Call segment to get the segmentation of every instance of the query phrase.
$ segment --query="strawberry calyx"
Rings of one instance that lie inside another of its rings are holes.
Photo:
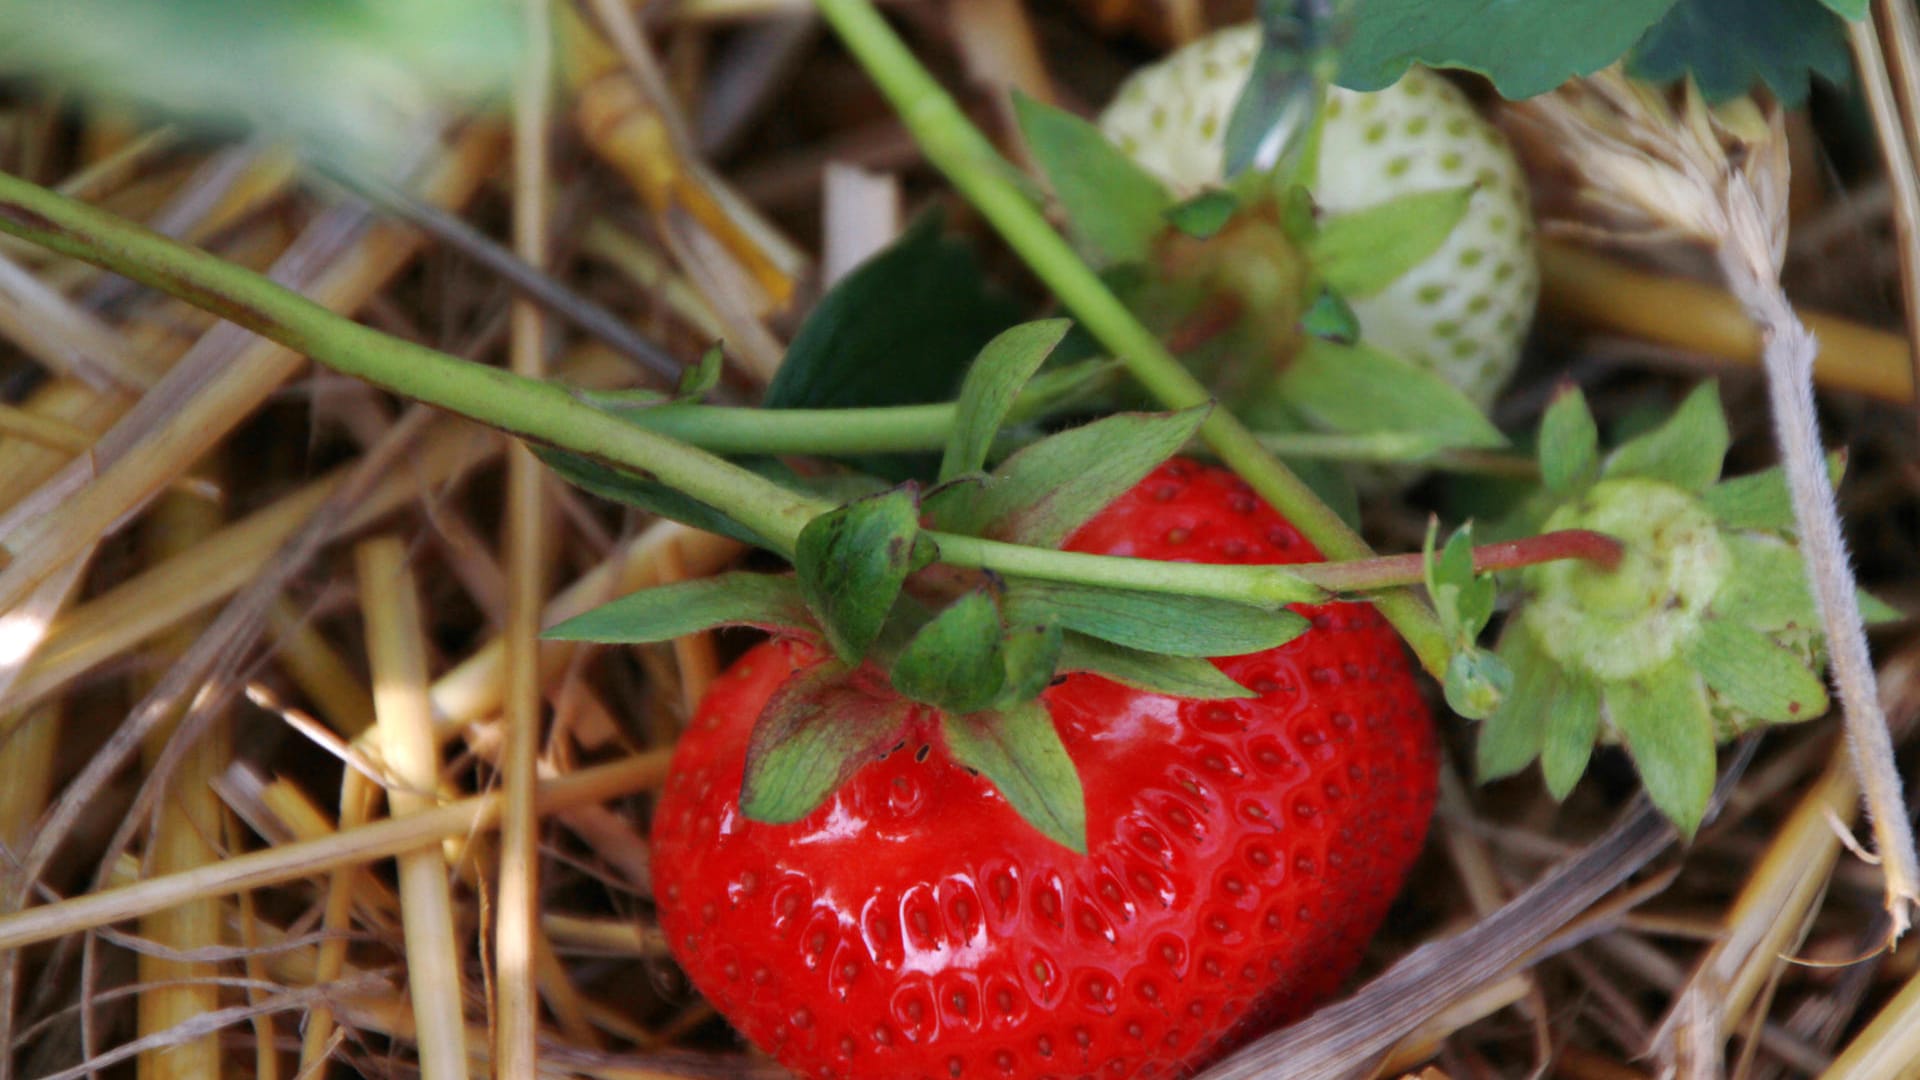
[[[1535,565],[1520,572],[1523,598],[1503,630],[1496,654],[1513,675],[1512,688],[1480,728],[1477,758],[1483,780],[1514,774],[1539,759],[1550,792],[1563,798],[1583,773],[1594,744],[1624,744],[1640,772],[1651,799],[1689,837],[1704,815],[1714,782],[1717,745],[1760,727],[1810,720],[1828,710],[1823,651],[1785,482],[1778,469],[1723,482],[1719,476],[1730,438],[1714,382],[1696,388],[1665,423],[1600,457],[1596,428],[1578,388],[1563,388],[1543,420],[1539,457],[1549,503],[1536,509],[1548,529],[1592,529],[1609,534],[1625,548],[1617,567],[1571,560]],[[1889,610],[1873,601],[1862,605],[1878,614]]]

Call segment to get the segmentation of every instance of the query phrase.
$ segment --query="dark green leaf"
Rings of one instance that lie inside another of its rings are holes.
[[[1205,191],[1167,209],[1164,215],[1168,223],[1187,236],[1202,240],[1210,239],[1223,229],[1239,208],[1239,201],[1232,193],[1220,190]]]
[[[1790,723],[1824,715],[1828,707],[1826,686],[1818,674],[1809,669],[1804,659],[1756,631],[1726,619],[1708,619],[1688,651],[1688,659],[1710,688],[1734,708],[1767,723]]]
[[[1040,832],[1078,854],[1086,853],[1085,800],[1079,777],[1046,708],[1036,701],[998,710],[961,715],[947,714],[942,717],[942,732],[949,752],[961,764],[977,771],[996,788],[1009,805]]]
[[[950,712],[969,713],[985,708],[999,697],[1005,682],[1006,670],[999,608],[992,596],[984,590],[974,590],[956,599],[917,631],[892,664],[892,685],[908,697]]]
[[[1542,720],[1545,728],[1545,737],[1541,755],[1543,776],[1550,794],[1557,800],[1564,800],[1586,769],[1599,728],[1599,696],[1592,685],[1580,679],[1563,679],[1559,694],[1550,700]]]
[[[1055,676],[1062,650],[1063,629],[1055,623],[1033,626],[1015,626],[1007,631],[1003,643],[1005,666],[1004,684],[998,704],[1007,705],[1032,699],[1045,690]]]
[[[1511,692],[1514,675],[1497,654],[1476,648],[1470,648],[1453,653],[1444,674],[1443,691],[1449,707],[1460,716],[1470,719],[1484,720],[1492,715]]]
[[[1658,84],[1691,75],[1709,102],[1719,102],[1746,93],[1762,83],[1789,108],[1803,103],[1809,90],[1811,72],[1839,86],[1849,78],[1851,61],[1844,22],[1818,0],[1678,0],[1663,19],[1642,37],[1629,58],[1628,71],[1635,76]]]
[[[1804,558],[1795,545],[1764,534],[1732,534],[1722,537],[1733,560],[1727,581],[1710,604],[1714,613],[1765,633],[1790,627],[1816,628],[1821,624],[1807,578]]]
[[[1395,82],[1411,63],[1471,70],[1487,76],[1504,97],[1518,100],[1550,91],[1572,77],[1589,74],[1619,59],[1668,9],[1675,0],[1554,0],[1550,2],[1517,2],[1513,0],[1372,0],[1355,6],[1352,35],[1343,51],[1339,84],[1358,90],[1379,90]]]
[[[1568,494],[1590,482],[1598,472],[1598,429],[1579,386],[1567,382],[1557,390],[1544,415],[1540,427],[1538,452],[1543,484],[1555,494]]]
[[[1206,659],[1168,656],[1129,648],[1075,633],[1067,633],[1063,638],[1059,667],[1062,672],[1089,672],[1131,687],[1175,697],[1198,699],[1250,698],[1258,695],[1234,681]]]
[[[763,402],[768,408],[822,408],[917,404],[951,400],[969,363],[994,335],[1019,320],[1019,308],[987,283],[968,246],[942,238],[937,214],[918,219],[899,240],[854,270],[817,303],[791,344]],[[931,476],[938,463],[936,455],[890,455],[853,459],[861,470],[895,479]]]
[[[1325,219],[1308,250],[1314,265],[1336,291],[1348,298],[1361,299],[1377,293],[1427,259],[1442,245],[1465,215],[1475,190],[1473,184],[1413,193]]]
[[[1074,238],[1103,264],[1144,261],[1165,224],[1163,215],[1175,202],[1162,184],[1106,139],[1095,126],[1071,114],[1016,92],[1014,96],[1015,115],[1035,162],[1046,175],[1066,213]]]
[[[954,427],[949,438],[938,477],[942,483],[983,468],[995,436],[1021,391],[1071,327],[1071,320],[1053,319],[1016,325],[997,336],[980,352],[964,380],[958,400]]]
[[[1200,406],[1178,412],[1161,414],[1127,413],[1106,417],[1060,433],[1024,448],[1006,460],[966,507],[942,508],[944,528],[1037,547],[1057,547],[1078,527],[1132,487],[1190,440],[1212,406]]]
[[[755,546],[770,546],[767,540],[712,506],[693,499],[655,480],[607,465],[582,455],[545,447],[535,447],[534,451],[541,461],[571,483],[597,496],[632,506],[719,535],[730,537]]]
[[[1361,329],[1358,318],[1350,304],[1337,291],[1323,286],[1317,291],[1300,320],[1300,329],[1309,336],[1337,344],[1350,345],[1359,340]]]
[[[1408,362],[1361,343],[1346,345],[1311,338],[1278,380],[1278,389],[1297,410],[1324,426],[1340,432],[1420,432],[1445,438],[1449,447],[1480,448],[1504,446],[1507,440],[1472,402],[1445,380]]]
[[[1055,582],[1021,580],[1009,585],[1006,603],[1010,618],[1039,623],[1056,622],[1063,628],[1132,648],[1175,656],[1198,657],[1232,656],[1266,650],[1288,642],[1309,628],[1306,620],[1296,613],[1207,598],[1160,593],[1151,594]]]
[[[1791,534],[1798,530],[1784,471],[1777,466],[1766,470],[1723,481],[1704,492],[1702,499],[1708,510],[1727,528],[1737,530],[1760,530]],[[1838,486],[1844,471],[1847,456],[1842,452],[1832,452],[1827,457],[1829,481]]]
[[[913,706],[905,699],[852,684],[848,668],[829,662],[796,672],[774,692],[757,720],[749,741],[741,799],[742,812],[751,820],[775,824],[800,821],[863,766],[895,744]]]
[[[1622,733],[1650,799],[1686,838],[1691,839],[1703,818],[1713,790],[1716,768],[1716,751],[1713,723],[1705,691],[1698,675],[1680,657],[1639,680],[1607,684],[1604,697],[1607,714]]]
[[[1730,440],[1715,381],[1701,384],[1683,400],[1672,416],[1658,427],[1623,444],[1608,457],[1602,471],[1608,478],[1637,477],[1662,481],[1695,492],[1704,492],[1718,480]]]
[[[1258,8],[1261,39],[1249,76],[1235,103],[1223,140],[1223,175],[1230,179],[1249,170],[1271,171],[1282,162],[1293,159],[1312,131],[1321,96],[1321,66],[1331,48],[1333,6],[1295,3],[1290,0],[1261,0]]]
[[[555,625],[541,634],[545,639],[618,643],[659,642],[719,626],[748,625],[768,629],[812,627],[812,620],[797,583],[792,577],[747,573],[727,573],[716,576],[640,590]]]
[[[697,399],[712,390],[719,383],[724,363],[724,353],[721,345],[716,343],[705,351],[697,363],[683,372],[678,387],[678,396],[685,399]]]
[[[918,535],[918,501],[911,487],[900,487],[821,514],[803,528],[796,544],[795,562],[800,586],[812,611],[818,616],[836,653],[848,663],[860,661],[877,638],[908,574],[914,567]]]
[[[1476,744],[1476,773],[1483,783],[1519,773],[1540,756],[1549,724],[1548,715],[1554,701],[1560,696],[1562,682],[1558,667],[1533,644],[1532,634],[1517,626],[1503,636],[1498,652],[1513,676],[1513,686],[1491,716],[1480,727]]]

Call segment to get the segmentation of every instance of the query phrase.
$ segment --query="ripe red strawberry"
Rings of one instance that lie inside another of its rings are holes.
[[[951,761],[923,713],[895,753],[865,767],[810,816],[790,826],[752,823],[738,810],[745,751],[753,721],[779,683],[820,655],[802,643],[774,640],[752,650],[717,680],[680,744],[653,823],[661,927],[692,981],[742,1033],[804,1076],[912,1077],[1176,1076],[1244,1033],[1298,1016],[1336,991],[1352,971],[1422,844],[1435,796],[1435,742],[1430,718],[1401,645],[1370,606],[1333,604],[1303,609],[1314,628],[1283,647],[1216,663],[1259,698],[1199,702],[1143,693],[1088,674],[1066,677],[1042,698],[1083,779],[1089,854],[1077,855],[1028,826],[984,780]],[[1080,551],[1219,563],[1302,562],[1318,556],[1299,534],[1228,472],[1178,460],[1162,467],[1080,530],[1067,546]]]

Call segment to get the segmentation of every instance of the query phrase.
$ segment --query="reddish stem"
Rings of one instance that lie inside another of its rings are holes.
[[[1616,569],[1625,550],[1622,544],[1611,536],[1591,530],[1576,529],[1552,532],[1522,539],[1478,546],[1474,550],[1474,567],[1477,572],[1508,570],[1563,559],[1582,559],[1607,572]],[[1417,553],[1353,561],[1298,565],[1288,568],[1302,578],[1339,594],[1425,583],[1424,555]]]

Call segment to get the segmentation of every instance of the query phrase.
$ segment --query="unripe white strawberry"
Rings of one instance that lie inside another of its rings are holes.
[[[1538,295],[1538,275],[1525,179],[1501,133],[1479,115],[1455,85],[1425,69],[1413,68],[1396,85],[1372,94],[1331,88],[1312,193],[1325,214],[1335,216],[1413,193],[1477,184],[1465,217],[1433,255],[1375,295],[1350,299],[1366,343],[1439,374],[1484,409],[1512,374]],[[1121,89],[1098,121],[1104,134],[1125,152],[1184,196],[1220,182],[1225,128],[1258,49],[1258,31],[1250,25],[1217,32],[1138,72]]]

